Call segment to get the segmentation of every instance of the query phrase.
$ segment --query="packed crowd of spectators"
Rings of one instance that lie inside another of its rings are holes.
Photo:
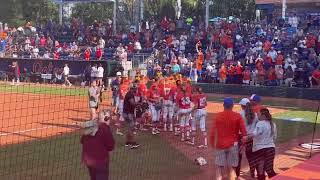
[[[116,34],[112,34],[112,21],[101,22],[95,21],[88,27],[78,19],[73,19],[70,23],[59,26],[50,21],[45,26],[33,27],[29,22],[23,27],[13,28],[0,24],[1,39],[0,54],[15,57],[48,58],[59,59],[109,60],[115,58],[121,61],[130,60],[131,53],[153,53],[152,60],[148,64],[148,73],[150,77],[175,73],[179,73],[189,77],[195,82],[214,82],[240,84],[263,85],[275,86],[280,85],[307,87],[319,85],[320,43],[320,34],[319,17],[310,17],[302,22],[295,14],[291,14],[287,21],[282,20],[276,21],[270,24],[263,20],[259,22],[247,22],[236,19],[214,19],[206,31],[205,24],[201,17],[185,18],[174,20],[164,17],[159,23],[152,19],[141,23],[139,28],[132,27],[128,30],[119,30]]]

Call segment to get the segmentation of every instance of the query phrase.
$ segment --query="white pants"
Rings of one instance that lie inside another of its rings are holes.
[[[160,110],[156,110],[155,105],[153,104],[151,104],[149,105],[152,118],[152,122],[158,122],[160,118]]]
[[[207,113],[206,109],[198,109],[196,110],[195,110],[194,114],[194,118],[192,119],[191,126],[192,131],[196,131],[196,125],[199,120],[200,130],[203,132],[207,131],[206,130],[206,121]]]
[[[178,114],[180,118],[179,120],[180,122],[180,127],[184,127],[188,125],[189,125],[190,116],[191,114],[192,108],[187,108],[189,109],[179,109]]]
[[[243,84],[245,84],[249,85],[250,84],[250,80],[243,80]]]
[[[291,86],[293,79],[294,78],[288,78],[286,79],[285,80],[285,85],[287,86]]]
[[[120,120],[123,121],[123,114],[124,100],[120,99],[119,98],[118,109],[120,116]]]
[[[174,105],[172,101],[168,100],[164,100],[164,103],[162,111],[163,115],[163,118],[164,122],[167,122],[169,118],[169,121],[171,121],[170,123],[172,123],[173,113],[174,115]]]

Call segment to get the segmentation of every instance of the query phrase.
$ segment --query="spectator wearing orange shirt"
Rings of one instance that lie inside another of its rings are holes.
[[[227,71],[227,82],[225,83],[230,84],[231,84],[235,82],[235,66],[231,65],[230,66]]]
[[[244,121],[240,114],[233,111],[233,100],[230,98],[224,98],[224,111],[219,113],[215,117],[211,130],[210,138],[210,142],[211,146],[215,149],[215,164],[218,166],[216,175],[216,179],[231,179],[232,174],[232,170],[230,167],[234,168],[234,169],[238,166],[239,158],[238,154],[239,150],[238,143],[239,135],[239,131],[245,137],[247,134],[245,126]]]
[[[277,84],[277,79],[276,72],[274,67],[270,67],[268,71],[268,81],[267,85],[272,86],[276,86]]]
[[[243,75],[243,84],[248,85],[250,85],[250,81],[251,73],[249,67],[246,66],[244,72],[242,73]]]
[[[275,71],[277,79],[277,84],[281,86],[282,84],[283,86],[284,71],[281,65],[277,66],[275,66]]]
[[[238,63],[235,67],[235,83],[238,84],[242,84],[242,78],[243,80],[242,74],[243,68],[240,62],[238,60]]]
[[[265,41],[263,48],[263,49],[265,52],[269,52],[269,50],[270,50],[272,45],[270,41],[266,40],[268,41]]]
[[[266,73],[264,68],[262,67],[258,68],[257,66],[258,74],[258,80],[257,84],[262,85],[264,85],[265,81],[265,77]]]
[[[225,84],[226,82],[227,74],[227,70],[224,64],[223,63],[219,71],[219,79],[220,83],[221,83]]]

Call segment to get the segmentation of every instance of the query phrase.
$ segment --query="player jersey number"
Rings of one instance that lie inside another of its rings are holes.
[[[170,91],[170,88],[164,88],[164,91],[165,95],[169,95]]]
[[[205,107],[207,105],[207,101],[205,97],[201,98],[199,100],[199,106],[201,107]]]
[[[184,97],[183,99],[182,97],[182,101],[181,104],[184,105],[190,105],[191,103],[191,99],[188,97]]]

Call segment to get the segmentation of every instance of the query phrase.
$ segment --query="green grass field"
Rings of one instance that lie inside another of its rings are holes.
[[[8,92],[13,93],[23,93],[42,94],[60,95],[71,96],[83,96],[88,94],[88,92],[87,88],[74,87],[68,88],[62,87],[61,85],[53,86],[54,87],[39,85],[29,85],[17,86],[13,86],[2,84],[0,86],[0,92],[4,92],[4,93]]]
[[[87,170],[80,162],[81,152],[80,135],[76,133],[56,137],[29,142],[0,148],[0,179],[10,180],[23,178],[21,179],[45,179],[60,180],[64,179],[73,180],[88,180],[88,175]],[[111,156],[110,179],[119,180],[156,180],[169,179],[182,180],[199,172],[199,166],[196,165],[182,154],[169,145],[165,140],[159,137],[153,137],[149,134],[143,134],[138,136],[138,141],[141,145],[140,149],[131,150],[124,147],[124,137],[115,136],[117,144],[114,152],[110,153]]]
[[[4,146],[0,148],[0,179],[8,180],[25,179],[36,180],[34,179],[71,180],[84,180],[88,179],[88,175],[87,171],[80,162],[81,146],[79,142],[81,136],[76,133],[72,133],[45,139],[40,139],[19,144]],[[139,134],[138,141],[142,146],[138,149],[134,150],[129,150],[124,147],[124,137],[116,137],[117,145],[115,151],[111,153],[111,166],[110,179],[121,180],[160,180],[167,179],[182,180],[187,178],[200,172],[200,168],[160,137],[154,137],[149,134]],[[298,137],[312,133],[316,116],[316,112],[298,107],[289,107],[287,112],[275,114],[274,121],[277,125],[278,131],[278,143],[286,142]],[[53,87],[45,86],[18,86],[0,85],[0,92],[25,93],[44,94],[74,96],[83,96],[87,94],[87,88],[64,88],[60,86]],[[265,105],[276,107],[285,105],[274,101],[268,102],[266,100]],[[222,98],[211,98],[210,101],[221,102]],[[316,127],[320,129],[320,123]],[[235,101],[241,100],[237,98]]]

